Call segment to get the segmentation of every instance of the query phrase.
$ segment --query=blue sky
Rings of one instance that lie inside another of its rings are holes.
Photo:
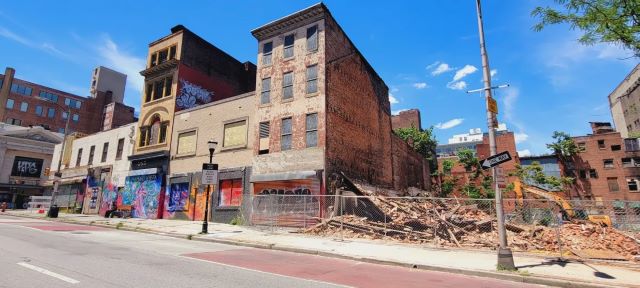
[[[129,75],[125,103],[139,107],[142,79],[138,74],[144,67],[148,43],[167,34],[173,25],[182,24],[239,60],[256,62],[257,44],[249,31],[268,22],[312,5],[316,1],[184,1],[179,4],[173,1],[7,1],[0,10],[0,69],[9,66],[15,68],[19,78],[82,95],[88,95],[91,69],[101,64]],[[486,128],[484,101],[480,94],[465,94],[466,90],[480,88],[482,76],[474,0],[432,1],[324,1],[336,19],[390,88],[393,111],[411,108],[421,109],[423,126],[435,126],[437,140],[443,144],[454,134],[466,133],[470,128]],[[495,95],[500,109],[499,120],[516,133],[518,150],[538,154],[547,152],[545,145],[555,129],[575,135],[589,134],[589,121],[610,121],[607,96],[638,62],[638,58],[628,58],[633,54],[611,45],[582,46],[575,41],[580,35],[564,26],[551,27],[541,32],[531,31],[535,21],[529,14],[536,5],[553,5],[552,0],[494,1],[483,2],[487,46],[494,84],[511,84],[509,88],[498,90]]]

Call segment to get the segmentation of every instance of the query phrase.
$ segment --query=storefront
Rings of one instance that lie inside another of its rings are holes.
[[[130,206],[132,211],[132,216],[136,218],[157,219],[162,219],[164,215],[165,192],[166,184],[165,177],[168,170],[168,151],[160,151],[144,154],[134,155],[128,156],[131,163],[131,170],[125,180],[122,196],[121,205]]]

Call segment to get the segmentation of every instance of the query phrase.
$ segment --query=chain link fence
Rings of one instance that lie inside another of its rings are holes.
[[[300,233],[341,240],[350,239],[366,239],[386,242],[416,244],[432,247],[464,247],[480,249],[496,249],[498,241],[495,203],[494,199],[476,199],[408,197],[301,195],[256,195],[252,198],[249,224],[273,233],[294,231]],[[537,252],[562,257],[569,255],[571,251],[590,249],[610,250],[627,256],[635,249],[626,245],[634,245],[619,239],[640,236],[640,201],[602,201],[568,200],[569,207],[563,207],[556,202],[542,199],[504,199],[505,223],[510,248],[515,251]]]

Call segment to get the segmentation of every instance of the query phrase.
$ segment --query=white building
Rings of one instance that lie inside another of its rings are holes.
[[[103,201],[106,208],[113,200],[116,191],[124,186],[125,177],[129,171],[129,164],[128,156],[132,153],[134,144],[136,123],[132,123],[117,128],[78,138],[71,137],[66,145],[65,150],[70,152],[65,155],[62,160],[63,165],[61,171],[62,175],[57,200],[60,206],[83,207],[83,213],[92,214],[99,213]],[[51,168],[51,181],[56,171],[62,145],[60,144],[55,147]]]

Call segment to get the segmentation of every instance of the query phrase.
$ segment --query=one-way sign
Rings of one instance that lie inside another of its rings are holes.
[[[483,169],[488,169],[498,165],[505,162],[512,160],[512,159],[508,151],[505,151],[490,157],[482,161],[482,165],[481,163]]]

